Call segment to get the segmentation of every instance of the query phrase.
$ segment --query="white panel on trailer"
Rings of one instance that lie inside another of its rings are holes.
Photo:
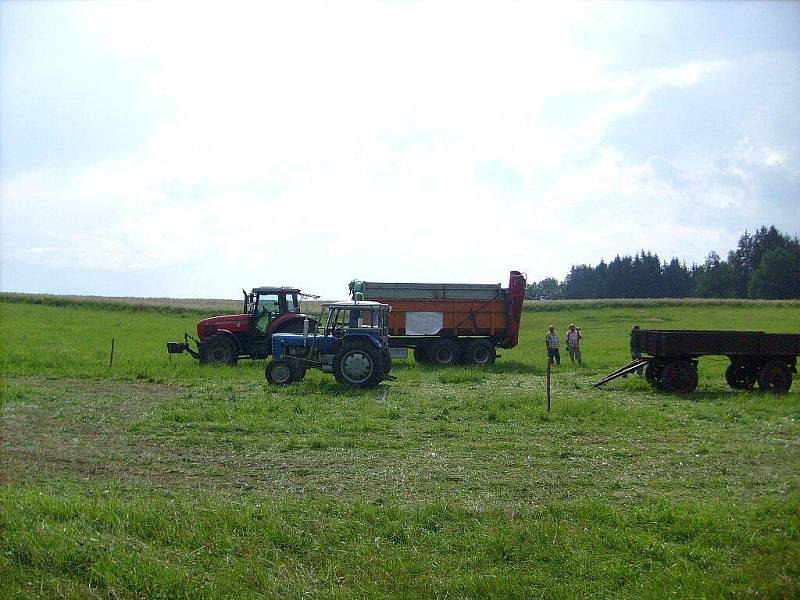
[[[406,335],[437,335],[443,326],[443,312],[407,312],[405,316],[406,322]]]

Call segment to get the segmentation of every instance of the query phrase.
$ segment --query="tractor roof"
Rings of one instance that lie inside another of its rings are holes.
[[[366,309],[381,308],[390,309],[389,305],[374,301],[362,301],[351,301],[327,302],[322,304],[322,308],[352,309],[361,308]]]
[[[301,291],[297,288],[289,287],[280,287],[263,286],[251,289],[253,293],[263,294],[282,293],[298,293]]]

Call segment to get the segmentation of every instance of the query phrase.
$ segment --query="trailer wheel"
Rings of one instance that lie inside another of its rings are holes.
[[[238,352],[232,340],[226,337],[214,335],[208,338],[204,341],[200,349],[200,362],[205,364],[220,365],[234,365],[238,360]]]
[[[663,384],[661,377],[663,371],[664,365],[658,362],[650,361],[646,367],[644,373],[646,381],[653,385],[659,389],[663,389]]]
[[[729,386],[734,389],[751,389],[757,381],[757,371],[750,365],[743,363],[736,363],[732,362],[727,368],[725,374],[726,380]]]
[[[360,388],[366,388],[373,387],[383,380],[383,369],[381,357],[375,349],[366,345],[364,346],[345,346],[334,356],[333,369],[336,380],[340,383],[348,384]]]
[[[432,343],[429,351],[430,361],[435,364],[443,366],[452,366],[458,364],[459,360],[459,347],[457,343],[449,339],[442,338]]]
[[[289,385],[294,379],[294,372],[288,362],[281,359],[270,361],[265,370],[266,379],[270,384],[279,385]]]
[[[419,364],[428,364],[431,362],[428,353],[428,345],[421,345],[414,348],[413,354],[415,361]]]
[[[763,368],[758,376],[758,383],[761,390],[777,394],[788,392],[791,386],[792,380],[792,374],[785,363],[781,361],[769,361]]]
[[[698,374],[694,365],[688,361],[675,361],[666,365],[663,370],[660,377],[664,391],[673,391],[681,393],[688,393],[696,389],[698,382]]]
[[[487,340],[480,339],[468,342],[465,347],[462,356],[462,362],[467,365],[475,365],[486,366],[494,364],[497,356],[495,346]]]

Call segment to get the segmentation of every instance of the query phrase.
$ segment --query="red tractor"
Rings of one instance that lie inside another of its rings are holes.
[[[300,313],[298,297],[313,297],[295,288],[281,287],[257,287],[248,294],[243,289],[244,305],[242,314],[217,316],[201,320],[197,325],[197,339],[185,332],[183,342],[167,342],[169,354],[187,352],[203,364],[224,365],[234,365],[240,357],[265,358],[271,354],[271,338],[273,333],[302,333],[304,320],[309,319],[309,327],[313,330],[317,324],[316,319]],[[191,347],[190,340],[196,344],[196,350]]]

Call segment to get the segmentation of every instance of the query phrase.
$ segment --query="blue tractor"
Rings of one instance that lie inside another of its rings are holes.
[[[390,379],[391,360],[388,337],[388,305],[370,301],[348,301],[323,304],[322,327],[319,332],[315,326],[311,332],[308,318],[304,323],[303,333],[277,333],[272,335],[272,359],[266,366],[266,378],[270,384],[285,385],[304,379],[307,368],[316,368],[328,373],[333,373],[338,382],[361,388],[374,387],[385,379]]]

